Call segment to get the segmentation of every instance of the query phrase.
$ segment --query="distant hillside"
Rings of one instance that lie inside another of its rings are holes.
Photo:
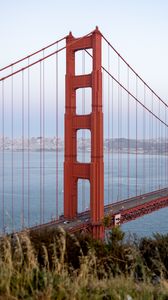
[[[104,152],[111,152],[116,153],[114,152],[131,153],[136,153],[136,152],[144,154],[152,154],[150,155],[159,154],[163,154],[168,155],[168,141],[161,139],[139,140],[122,138],[118,139],[117,138],[109,139],[105,138],[104,143]],[[51,137],[47,137],[43,139],[42,137],[33,137],[29,140],[25,138],[24,141],[24,145],[21,137],[13,139],[13,141],[8,137],[4,138],[0,137],[0,150],[8,150],[21,151],[24,146],[24,150],[28,149],[32,151],[40,151],[41,148],[47,151],[55,151],[56,149],[61,152],[64,148],[64,142],[62,138]],[[84,139],[80,138],[78,141],[78,151],[84,151],[89,152],[91,148],[90,139],[86,138]]]

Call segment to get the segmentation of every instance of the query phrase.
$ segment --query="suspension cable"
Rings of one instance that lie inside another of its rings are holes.
[[[105,67],[101,66],[102,70],[103,70],[119,85],[120,85],[121,88],[127,92],[125,93],[127,93],[136,101],[151,114],[158,120],[167,127],[168,127],[168,124],[167,124],[162,120],[154,113],[139,100],[125,87],[109,72],[108,71]],[[84,51],[88,52],[86,53],[92,57],[92,55],[86,50]]]
[[[29,65],[22,68],[1,78],[0,77],[0,81],[4,80],[21,72],[41,62],[47,59],[64,50],[68,47],[74,46],[73,45],[86,37],[90,36],[94,31],[91,32],[84,36],[73,41],[67,45],[66,45],[55,51],[45,56],[43,54],[43,57],[34,62]],[[44,53],[45,48],[42,50],[43,52]]]
[[[113,50],[121,59],[130,69],[142,82],[159,100],[167,107],[168,107],[168,104],[159,97],[155,91],[151,88],[150,87],[142,78],[128,63],[121,55],[112,45],[105,37],[101,32],[101,35],[105,41]]]
[[[35,52],[24,57],[23,58],[16,61],[0,69],[0,71],[3,71],[11,67],[12,67],[17,64],[23,61],[28,59],[33,56],[40,53],[41,52],[61,42],[65,39],[66,39],[66,36],[64,36],[64,37],[50,44]]]

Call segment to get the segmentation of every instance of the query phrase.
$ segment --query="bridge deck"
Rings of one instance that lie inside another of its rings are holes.
[[[112,204],[105,206],[105,215],[111,215],[111,220],[113,219],[114,215],[120,213],[121,217],[120,224],[133,220],[146,214],[150,213],[163,207],[168,206],[168,189],[167,188],[159,190],[136,197],[134,197]],[[60,220],[54,221],[54,220],[45,224],[33,227],[32,229],[48,228],[55,228],[56,226],[60,226],[66,230],[70,232],[76,232],[83,229],[84,230],[91,226],[90,217],[90,211],[86,211],[79,214],[77,218],[73,220],[67,220],[63,217],[60,218]],[[111,226],[113,226],[113,222],[111,222]]]

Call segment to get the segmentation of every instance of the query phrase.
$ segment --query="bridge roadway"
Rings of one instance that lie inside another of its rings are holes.
[[[161,208],[168,206],[168,188],[163,189],[148,193],[135,197],[131,198],[111,204],[105,206],[105,215],[110,215],[110,227],[115,226],[113,221],[116,214],[120,214],[121,218],[120,220],[120,224],[133,220],[146,214],[148,214]],[[42,225],[35,226],[30,229],[34,230],[37,229],[50,228],[54,228],[60,226],[65,230],[72,233],[79,231],[86,230],[91,228],[90,211],[84,211],[86,212],[79,213],[76,219],[72,220],[66,220],[62,215],[59,220],[53,220],[49,222]]]

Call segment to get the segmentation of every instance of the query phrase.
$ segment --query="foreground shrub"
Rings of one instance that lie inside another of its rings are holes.
[[[168,249],[167,244],[168,238],[160,235],[156,235],[151,239],[142,239],[136,244],[125,241],[124,234],[117,226],[109,235],[106,243],[102,241],[95,241],[89,235],[83,234],[76,236],[72,236],[66,233],[62,229],[40,230],[20,233],[6,237],[2,237],[0,241],[0,299],[49,299],[115,299],[125,300],[128,299],[142,299],[146,300],[151,299],[168,299],[167,266],[167,261]],[[157,276],[160,281],[153,280]]]

